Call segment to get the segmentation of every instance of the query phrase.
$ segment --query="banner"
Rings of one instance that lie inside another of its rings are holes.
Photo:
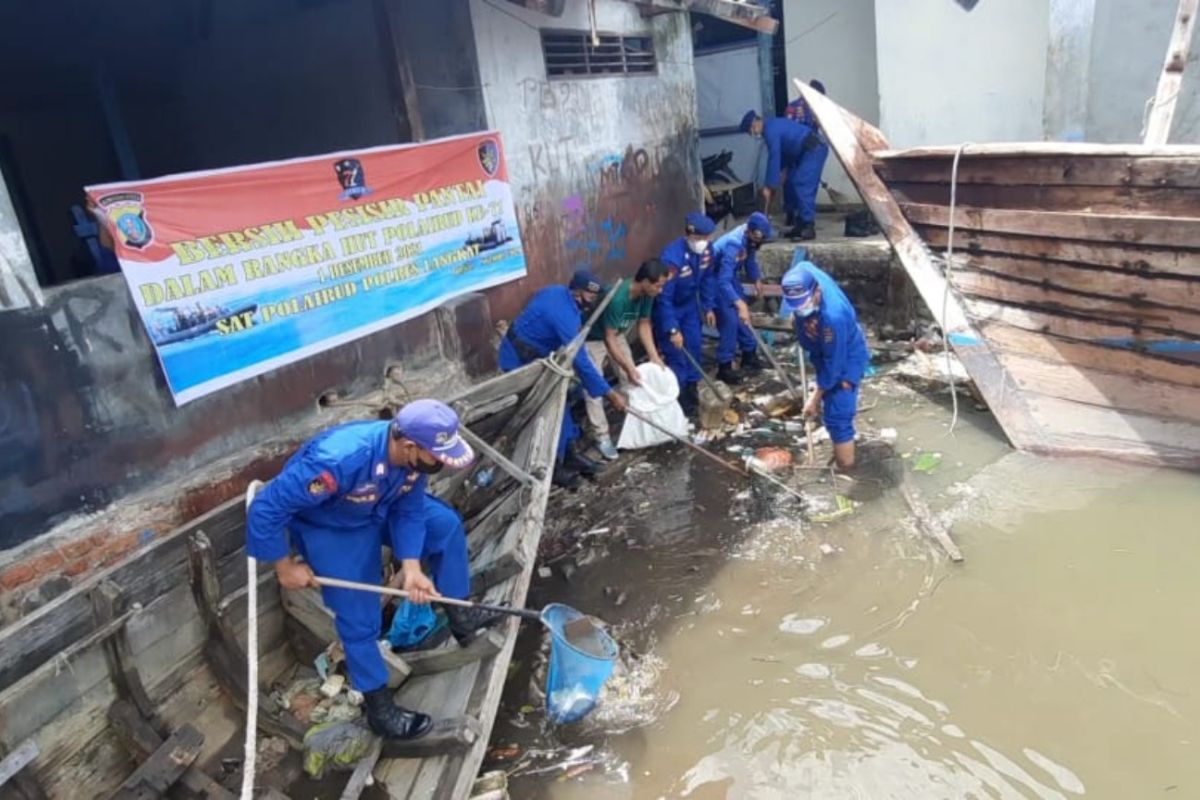
[[[86,188],[90,209],[111,232],[116,254],[177,405],[419,315],[454,297],[523,277],[527,272],[499,134],[490,131],[412,145],[391,146]]]

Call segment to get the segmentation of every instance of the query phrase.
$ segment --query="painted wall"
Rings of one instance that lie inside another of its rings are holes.
[[[791,79],[797,77],[805,81],[818,78],[825,84],[829,97],[874,125],[879,122],[880,92],[876,54],[875,0],[786,0],[784,7],[785,44],[788,96],[789,101],[799,96]],[[832,153],[826,164],[824,176],[833,188],[854,196],[856,191]]]
[[[1086,139],[1090,69],[1092,60],[1095,0],[1049,0],[1049,17],[1043,124],[1045,138],[1050,141],[1082,141]]]
[[[1050,0],[984,0],[968,10],[954,0],[875,0],[875,14],[880,103],[880,127],[894,147],[928,144],[953,144],[965,141],[1038,141],[1042,139]],[[831,84],[830,93],[836,97],[837,89]]]
[[[1088,140],[1099,142],[1140,142],[1146,101],[1155,94],[1178,5],[1177,0],[1094,0],[1096,5],[1089,77],[1087,128]],[[1200,144],[1200,39],[1193,41],[1176,110],[1169,142]]]
[[[755,90],[759,84],[759,54],[756,39],[745,43],[712,51],[697,52],[694,57],[699,126],[701,130],[734,127],[739,124],[744,113],[751,108],[758,110],[760,103],[754,102]],[[734,155],[729,165],[741,180],[758,182],[765,167],[765,156],[761,156],[761,142],[739,132],[705,136],[700,139],[700,156],[704,158],[728,150]]]
[[[541,50],[539,28],[587,30],[587,3],[569,2],[562,17],[554,18],[510,4],[470,0],[479,67],[490,125],[501,131],[531,274],[520,284],[503,287],[491,297],[496,316],[515,313],[532,287],[565,279],[575,268],[588,267],[609,278],[627,274],[681,231],[684,213],[700,206],[700,171],[697,144],[696,105],[688,15],[674,12],[644,19],[634,4],[612,0],[596,0],[597,30],[617,34],[654,35],[658,75],[547,81]]]

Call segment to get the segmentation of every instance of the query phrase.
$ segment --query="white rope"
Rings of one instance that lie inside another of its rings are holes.
[[[940,324],[947,371],[951,389],[953,413],[947,435],[951,435],[955,428],[959,414],[959,407],[950,346],[946,328],[953,262],[953,250],[955,226],[957,181],[960,158],[964,150],[973,143],[963,142],[956,150],[952,166],[947,244],[945,255],[943,300]]]
[[[552,356],[548,356],[538,360],[545,368],[561,377],[570,379],[574,377],[574,370],[561,366]]]
[[[1139,140],[1144,140],[1147,132],[1150,118],[1153,109],[1163,106],[1175,100],[1179,93],[1181,87],[1178,87],[1172,94],[1160,101],[1156,102],[1157,95],[1153,95],[1148,98],[1144,106],[1143,119],[1141,130],[1139,136]]]
[[[255,558],[247,556],[247,703],[242,786],[240,796],[242,800],[253,800],[253,795],[256,767],[256,734],[259,693],[258,670],[257,577],[257,563]],[[246,491],[246,508],[247,512],[262,483],[256,480],[251,482]]]

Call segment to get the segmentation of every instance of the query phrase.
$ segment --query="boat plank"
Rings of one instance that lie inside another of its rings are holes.
[[[1200,469],[1200,427],[1190,423],[1170,420],[1033,393],[1026,393],[1031,413],[1044,430],[1040,442],[1028,449],[1053,455],[1100,456],[1135,462],[1188,469]]]
[[[959,186],[974,185],[1005,186],[1061,186],[1177,188],[1200,188],[1200,159],[1116,157],[1109,156],[1089,157],[1009,157],[973,158],[969,147],[960,160],[957,178]],[[887,183],[922,183],[950,185],[953,157],[944,160],[892,158],[875,161],[875,169]]]
[[[1175,145],[1149,146],[1133,144],[1106,144],[1105,143],[1035,142],[1008,142],[972,144],[965,151],[973,158],[1016,157],[1034,158],[1043,157],[1100,156],[1150,158],[1162,158],[1200,161],[1200,145]],[[872,148],[874,157],[880,160],[930,158],[935,159],[953,157],[958,145],[939,145],[897,149],[882,147]]]
[[[1200,344],[1197,337],[1181,333],[1173,336],[1146,333],[1137,327],[1116,320],[1090,316],[1075,316],[1068,313],[1048,313],[1044,310],[1005,305],[982,299],[966,299],[967,307],[978,322],[999,322],[1032,331],[1046,333],[1066,338],[1110,345],[1115,347],[1144,348],[1170,346],[1183,351],[1193,349],[1200,354]]]
[[[1143,247],[1113,243],[1100,244],[1062,239],[955,229],[955,256],[965,253],[982,257],[998,254],[1071,265],[1083,269],[1104,269],[1155,280],[1171,278],[1186,281],[1200,280],[1200,260],[1194,252],[1178,249]],[[916,225],[917,230],[930,247],[936,251],[945,250],[948,238],[948,228],[938,226]]]
[[[1060,365],[1102,370],[1131,377],[1140,381],[1172,384],[1194,390],[1200,389],[1200,363],[1193,364],[1143,352],[1057,337],[1005,324],[987,324],[983,329],[988,341],[997,352],[1029,356]]]
[[[1120,299],[1081,294],[1049,284],[1022,282],[1000,274],[972,270],[956,269],[952,276],[955,288],[966,295],[1005,304],[1014,304],[1036,308],[1048,314],[1067,313],[1117,322],[1147,331],[1153,331],[1168,337],[1180,335],[1200,338],[1200,307],[1184,309],[1154,305],[1130,299],[1125,295]]]
[[[1079,367],[1006,352],[999,357],[1022,390],[1085,404],[1196,423],[1200,423],[1200,393],[1197,389],[1159,381],[1151,381],[1097,369]]]
[[[1195,218],[1200,216],[1200,188],[1165,188],[1134,186],[1052,186],[971,184],[960,181],[956,188],[956,203],[962,208],[1008,209],[1041,211],[1052,209],[1057,213],[1083,212],[1104,214]],[[901,204],[949,205],[951,187],[947,184],[902,182],[889,182],[888,186]]]
[[[1034,213],[1024,210],[959,207],[955,212],[955,226],[962,229],[1034,235],[1106,243],[1126,243],[1200,249],[1200,220],[1188,218],[1041,211]],[[906,218],[914,225],[948,225],[950,217],[948,206],[914,203],[902,203],[901,208]]]

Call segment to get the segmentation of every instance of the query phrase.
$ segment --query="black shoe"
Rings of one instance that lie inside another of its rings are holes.
[[[584,477],[591,478],[595,477],[600,471],[599,465],[595,462],[575,452],[568,452],[563,461],[563,466],[576,472]]]
[[[445,609],[450,625],[450,629],[455,638],[461,646],[467,646],[480,631],[491,627],[503,618],[502,614],[479,609],[447,605]]]
[[[760,361],[756,351],[743,351],[740,365],[742,372],[753,375],[762,372],[765,368],[764,364]]]
[[[732,363],[728,362],[719,364],[716,380],[731,386],[740,385],[743,379],[741,375],[733,369]]]
[[[699,409],[699,392],[697,383],[693,382],[682,386],[680,391],[679,402],[681,409],[686,417],[694,417]]]
[[[431,717],[425,714],[408,710],[395,704],[391,693],[386,686],[364,694],[364,703],[368,724],[375,733],[384,738],[404,740],[417,738],[428,732],[434,726]]]
[[[795,212],[789,211],[786,214],[785,225],[790,228],[796,224],[796,219]]]
[[[814,240],[816,236],[815,224],[810,222],[799,226],[798,240]]]
[[[578,472],[561,464],[556,464],[552,476],[552,485],[570,490],[576,490],[580,483],[580,477]]]

